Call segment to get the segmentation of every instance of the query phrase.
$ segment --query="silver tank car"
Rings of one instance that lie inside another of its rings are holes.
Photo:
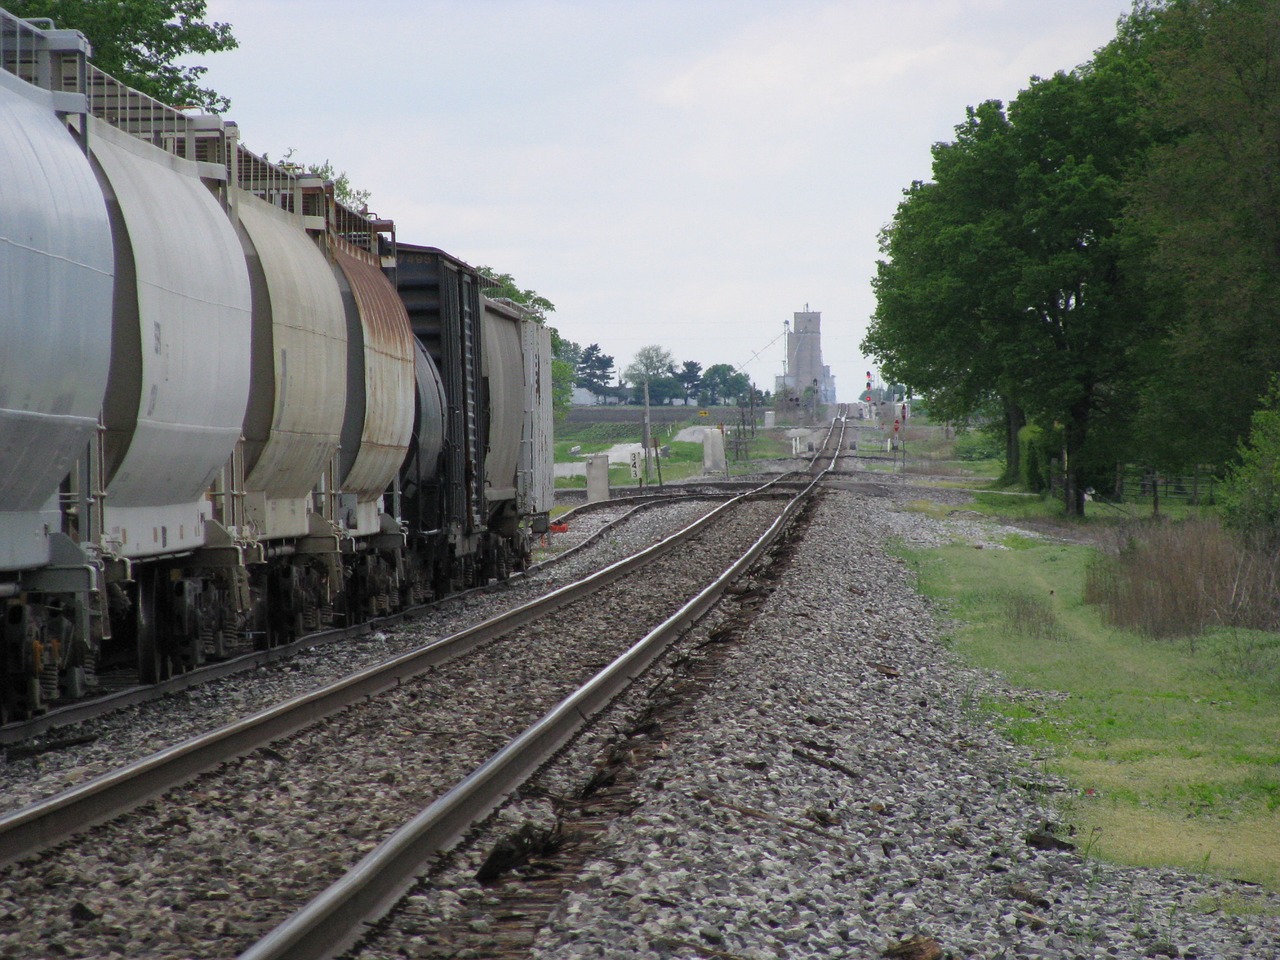
[[[531,533],[544,529],[551,496],[550,334],[516,306],[487,303],[477,271],[436,248],[398,246],[393,223],[337,203],[332,184],[246,151],[234,123],[178,112],[124,86],[92,66],[83,36],[26,24],[0,9],[0,337],[0,675],[0,706],[5,718],[28,717],[91,693],[107,668],[147,682],[328,626],[363,621],[506,573],[527,558]]]
[[[0,286],[6,298],[0,315],[0,461],[0,570],[21,570],[49,561],[48,531],[61,531],[56,502],[60,484],[88,442],[95,436],[110,365],[113,251],[107,210],[88,160],[52,108],[53,96],[0,71],[0,189]]]
[[[339,447],[346,398],[347,328],[341,293],[325,253],[305,232],[302,211],[290,212],[242,190],[232,191],[254,292],[252,389],[243,423],[245,442],[245,503],[247,518],[257,536],[267,541],[310,534],[311,495],[317,480],[329,467]]]
[[[55,111],[83,105],[26,83],[0,70],[0,288],[5,299],[0,314],[0,470],[0,718],[34,712],[61,693],[84,694],[102,627],[104,577],[78,541],[88,534],[88,505],[93,484],[83,453],[94,443],[110,366],[113,252],[108,214],[88,159]]]
[[[521,563],[532,547],[522,536],[545,532],[554,497],[554,483],[550,466],[552,460],[551,351],[550,330],[517,303],[484,299],[484,370],[489,406],[489,444],[485,460],[485,491],[489,527],[519,547],[510,559]],[[534,520],[526,529],[525,520]]]
[[[111,373],[104,408],[107,515],[103,547],[131,560],[203,547],[206,521],[212,520],[212,506],[205,493],[239,441],[249,390],[251,302],[247,271],[234,228],[201,178],[199,166],[90,118],[90,152],[102,171],[113,228],[117,266]]]

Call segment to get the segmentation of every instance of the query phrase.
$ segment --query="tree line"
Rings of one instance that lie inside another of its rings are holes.
[[[1086,488],[1106,489],[1118,461],[1137,461],[1169,473],[1206,463],[1222,469],[1232,462],[1280,364],[1280,14],[1274,0],[1137,0],[1112,40],[1081,67],[1030,81],[1010,104],[990,100],[968,109],[952,141],[933,146],[932,180],[911,183],[881,238],[875,281],[876,309],[862,348],[880,362],[883,374],[924,394],[932,412],[951,419],[991,418],[1003,422],[1009,479],[1017,478],[1023,457],[1047,450],[1060,459],[1068,513],[1082,513]]]
[[[711,406],[737,402],[755,392],[758,401],[763,396],[745,375],[729,364],[713,364],[704,369],[698,361],[684,361],[678,368],[671,352],[658,345],[648,345],[640,348],[629,365],[615,375],[614,357],[604,354],[598,344],[593,343],[584,348],[567,341],[564,351],[567,359],[574,363],[576,385],[587,390],[600,402],[642,403],[644,387],[648,386],[650,402],[661,405],[680,401],[686,405],[692,402]]]
[[[561,336],[555,327],[550,327],[553,351],[553,402],[558,415],[562,415],[571,404],[574,386],[586,389],[601,403],[643,403],[646,384],[651,403],[661,405],[682,401],[710,405],[734,403],[754,393],[758,403],[766,396],[756,390],[747,376],[728,364],[714,364],[704,369],[697,361],[685,361],[678,369],[670,351],[656,345],[641,347],[631,363],[620,372],[616,369],[614,356],[603,353],[598,342],[582,346]],[[545,324],[556,305],[532,289],[521,289],[510,273],[499,273],[487,265],[477,269],[491,282],[486,295],[519,303]]]

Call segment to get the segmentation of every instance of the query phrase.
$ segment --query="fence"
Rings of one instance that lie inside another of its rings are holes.
[[[1116,467],[1114,491],[1098,491],[1099,495],[1121,502],[1150,503],[1154,505],[1164,501],[1185,503],[1191,505],[1211,505],[1215,503],[1220,481],[1209,466],[1196,466],[1190,474],[1176,475],[1166,475],[1138,464],[1121,464]]]

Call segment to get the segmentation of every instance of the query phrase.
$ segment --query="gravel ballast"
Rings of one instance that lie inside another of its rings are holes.
[[[918,514],[885,511],[883,502],[838,492],[827,498],[787,576],[699,706],[696,723],[669,736],[668,751],[641,776],[640,807],[616,827],[537,939],[536,957],[870,957],[914,935],[930,937],[954,957],[1280,957],[1280,900],[1267,896],[1270,917],[1231,917],[1204,909],[1217,898],[1239,896],[1241,887],[1164,870],[1120,869],[1072,852],[1037,849],[1025,839],[1056,815],[1043,805],[1044,776],[973,710],[974,697],[1001,690],[998,678],[960,666],[939,641],[940,629],[903,565],[886,558],[877,546],[893,535],[928,544],[960,536],[989,547],[1000,533],[989,524],[936,522]],[[837,761],[847,772],[817,765],[814,756]]]
[[[873,958],[915,937],[920,957],[1045,958],[1145,957],[1256,958],[1280,956],[1280,899],[1237,884],[1165,870],[1116,868],[1086,855],[1087,840],[1056,824],[1052,796],[1066,796],[1068,787],[1047,777],[1028,753],[1004,740],[974,705],[982,695],[1016,695],[996,675],[963,667],[941,642],[941,625],[912,588],[909,571],[879,548],[891,537],[926,546],[958,540],[995,549],[1007,529],[962,515],[943,521],[897,508],[921,495],[890,482],[872,498],[846,491],[828,494],[784,578],[683,721],[662,724],[661,740],[635,772],[634,809],[606,830],[535,939],[536,958]],[[503,921],[503,886],[479,887],[470,879],[482,851],[475,849],[416,893],[418,904],[465,935],[415,918],[421,932],[359,956],[479,957],[491,954],[485,934]],[[1211,905],[1251,897],[1260,915],[1229,916]],[[1044,849],[1047,823],[1077,850]],[[518,890],[528,882],[515,875],[504,883]]]
[[[937,941],[940,956],[998,958],[1150,957],[1257,958],[1280,956],[1280,900],[1234,884],[1167,871],[1110,867],[1082,854],[1088,839],[1057,832],[1080,847],[1075,852],[1034,847],[1026,839],[1059,816],[1047,799],[1066,791],[999,735],[974,706],[982,695],[1014,695],[996,675],[962,667],[941,641],[943,628],[911,586],[910,572],[881,549],[892,538],[923,546],[956,540],[996,549],[1007,530],[963,513],[964,495],[945,494],[958,512],[946,521],[899,509],[922,494],[885,477],[871,496],[854,488],[829,492],[779,584],[735,642],[719,646],[719,674],[661,733],[634,770],[634,808],[605,831],[536,938],[533,955],[540,958],[678,958],[873,957],[914,935]],[[477,957],[493,955],[485,940],[502,919],[502,887],[526,883],[518,874],[488,889],[472,880],[483,846],[476,846],[414,895],[424,909],[420,936],[362,956]],[[172,926],[197,922],[192,903],[158,887],[142,914],[110,916],[134,956],[144,915]],[[625,553],[673,528],[672,516],[661,510],[567,563],[601,564],[601,552]],[[222,904],[223,928],[205,927],[212,954],[245,934],[236,918],[246,905],[241,891],[209,889],[201,899]],[[576,770],[543,773],[552,795],[564,797],[605,747],[598,731],[565,755]],[[496,818],[501,829],[556,816],[553,803],[529,798]],[[56,863],[39,883],[71,893],[94,863]],[[86,903],[65,894],[57,908],[78,928],[113,892],[99,889],[99,900]],[[1236,917],[1206,910],[1206,903],[1255,897],[1264,915]],[[34,890],[0,890],[0,920],[17,916]],[[472,620],[486,615],[489,598],[476,598],[457,611]],[[267,876],[253,898],[284,900]],[[472,936],[449,944],[448,923],[460,924]],[[316,860],[293,852],[296,870],[314,869]],[[274,838],[246,834],[246,843],[257,849]],[[138,882],[147,883],[147,858],[137,858]],[[192,817],[181,830],[205,829]],[[626,730],[626,716],[605,723]],[[557,567],[548,579],[572,575]]]
[[[771,499],[734,504],[689,540],[588,596],[504,634],[501,638],[431,669],[165,793],[161,798],[0,871],[0,904],[17,904],[0,927],[0,954],[37,940],[59,955],[73,957],[219,957],[237,954],[337,878],[371,848],[456,783],[680,605],[683,589],[694,589],[737,556],[774,521],[782,505]]]

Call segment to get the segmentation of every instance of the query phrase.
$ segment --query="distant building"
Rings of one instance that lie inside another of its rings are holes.
[[[578,406],[599,405],[615,405],[621,402],[617,397],[595,393],[584,387],[575,386],[572,391],[572,405]]]
[[[786,335],[787,362],[784,374],[775,379],[775,394],[781,395],[785,392],[803,399],[807,388],[816,388],[819,403],[827,404],[836,403],[835,379],[826,365],[822,361],[820,328],[821,312],[809,310],[806,304],[806,311],[793,313],[794,320]]]

